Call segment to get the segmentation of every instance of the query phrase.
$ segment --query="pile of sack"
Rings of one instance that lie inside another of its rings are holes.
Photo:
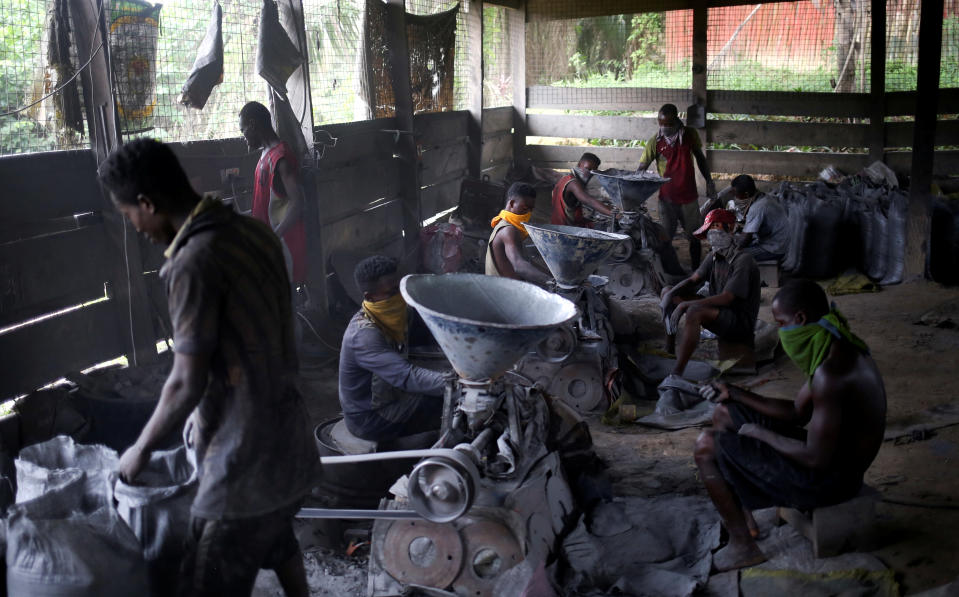
[[[67,436],[62,436],[22,449],[15,463],[15,478],[5,477],[4,481],[15,488],[16,503],[8,504],[0,532],[6,555],[6,587],[11,597],[36,595],[82,597],[168,594],[176,577],[197,482],[194,462],[185,448],[155,453],[138,479],[141,485],[129,486],[116,478],[117,452],[102,445],[79,445]]]
[[[822,279],[833,277],[851,268],[855,268],[883,286],[902,282],[905,257],[906,226],[909,206],[907,195],[892,184],[896,181],[883,176],[871,176],[868,169],[859,175],[839,179],[837,184],[820,181],[809,183],[783,182],[770,194],[778,199],[786,210],[790,231],[790,245],[782,265],[784,269],[798,276]]]

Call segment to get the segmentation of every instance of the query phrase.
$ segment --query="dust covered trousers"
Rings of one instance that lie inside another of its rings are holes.
[[[445,383],[445,374],[411,364],[396,343],[391,340],[360,310],[354,315],[344,334],[340,355],[339,376],[339,398],[348,430],[358,437],[372,441],[385,441],[420,431],[434,419],[438,428]]]

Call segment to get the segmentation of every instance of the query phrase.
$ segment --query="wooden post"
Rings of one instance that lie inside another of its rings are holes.
[[[116,303],[115,311],[125,334],[126,350],[131,366],[157,361],[156,344],[159,334],[154,330],[143,272],[139,240],[133,227],[114,207],[110,198],[105,196],[102,201],[105,226],[116,254],[109,297]],[[117,108],[114,100],[110,64],[109,41],[106,35],[105,15],[93,3],[76,2],[71,4],[75,26],[78,62],[82,64],[90,59],[89,50],[104,41],[103,47],[83,72],[81,78],[92,147],[98,166],[120,142],[120,134],[117,122]]]
[[[482,170],[482,149],[483,90],[484,67],[483,52],[483,33],[484,21],[483,16],[484,4],[483,0],[469,0],[466,5],[467,9],[466,21],[468,36],[468,46],[470,50],[468,81],[469,111],[468,129],[469,146],[468,171],[470,178],[479,178]]]
[[[930,193],[935,155],[934,151],[941,52],[943,0],[924,0],[921,5],[918,56],[917,86],[911,173],[909,221],[907,233],[905,270],[906,279],[915,279],[925,276],[931,228]]]
[[[692,66],[692,88],[694,104],[701,106],[703,119],[702,126],[698,131],[704,145],[703,152],[708,155],[705,145],[708,141],[708,124],[706,120],[707,92],[707,45],[708,9],[705,0],[695,0],[693,4]],[[696,167],[695,171],[698,179],[700,170]],[[689,119],[689,114],[687,114],[687,122]],[[707,183],[704,179],[703,184]]]
[[[871,104],[869,137],[870,157],[871,162],[884,160],[885,138],[885,73],[886,51],[886,6],[887,0],[871,0],[871,64],[870,97]]]
[[[419,157],[413,133],[413,107],[411,91],[408,43],[406,28],[405,0],[388,0],[387,11],[387,37],[391,67],[390,74],[395,100],[395,116],[398,130],[402,132],[397,135],[396,153],[401,161],[400,174],[400,191],[402,195],[404,226],[404,254],[409,255],[417,245],[422,217],[420,211]]]
[[[526,116],[527,95],[526,82],[526,61],[525,54],[526,32],[526,0],[519,0],[517,9],[508,9],[509,19],[510,48],[511,60],[511,74],[513,82],[513,105],[514,109],[513,130],[514,167],[524,169],[527,163],[526,154],[526,137],[527,133]]]

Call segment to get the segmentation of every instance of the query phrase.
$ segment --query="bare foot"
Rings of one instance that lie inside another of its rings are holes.
[[[753,516],[752,511],[744,507],[743,512],[744,517],[750,536],[754,539],[758,539],[760,535],[760,530],[758,525]]]
[[[766,561],[767,557],[762,552],[753,540],[744,544],[730,543],[726,546],[718,551],[713,556],[713,568],[719,572],[723,572],[756,565]]]

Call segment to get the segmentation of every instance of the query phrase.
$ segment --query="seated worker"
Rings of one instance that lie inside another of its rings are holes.
[[[676,232],[677,224],[681,223],[689,243],[690,259],[693,270],[699,266],[701,258],[701,243],[692,232],[701,226],[702,218],[699,209],[695,173],[693,166],[695,162],[706,182],[707,195],[711,200],[716,197],[715,187],[702,147],[702,142],[696,130],[683,124],[679,118],[676,106],[672,104],[664,104],[658,114],[659,131],[647,143],[637,171],[643,173],[655,160],[659,175],[671,179],[659,189],[659,201],[658,206],[661,222],[671,241]]]
[[[748,175],[741,175],[732,180],[731,186],[735,194],[733,201],[736,210],[745,219],[741,234],[736,237],[736,244],[752,255],[756,261],[781,261],[788,249],[789,241],[789,231],[786,213],[781,204],[774,198],[757,191],[753,178]]]
[[[591,153],[584,153],[575,168],[557,182],[552,191],[552,203],[551,224],[584,227],[589,227],[590,223],[583,214],[583,204],[604,215],[612,215],[612,210],[599,200],[591,196],[586,189],[586,185],[592,177],[592,171],[597,169],[601,162],[597,156]]]
[[[535,205],[536,191],[531,185],[517,182],[508,189],[506,207],[491,221],[492,231],[487,246],[485,275],[499,276],[528,281],[542,285],[551,278],[528,261],[524,253],[523,241],[529,236],[523,225],[530,220]]]
[[[805,510],[840,503],[858,495],[864,476],[883,442],[887,401],[881,376],[863,341],[850,332],[846,319],[834,308],[830,310],[824,290],[811,280],[793,280],[777,293],[771,308],[785,352],[808,378],[793,401],[768,398],[720,383],[702,387],[703,396],[717,403],[712,430],[703,432],[696,442],[695,459],[705,486],[728,531],[729,543],[714,555],[714,567],[721,571],[754,565],[766,559],[754,540],[759,531],[750,511],[771,506],[787,506]]]
[[[344,333],[339,362],[339,398],[348,431],[361,439],[380,442],[439,428],[443,402],[445,377],[443,373],[416,366],[409,362],[405,353],[406,349],[408,307],[399,291],[399,279],[396,259],[375,255],[360,262],[355,268],[354,279],[364,297],[362,308],[355,314]]]
[[[757,264],[749,253],[741,250],[733,244],[732,232],[736,218],[729,210],[717,209],[707,214],[705,224],[694,232],[699,239],[706,237],[713,250],[694,273],[674,286],[663,289],[661,305],[666,323],[667,351],[672,353],[674,348],[677,359],[672,375],[681,376],[700,339],[701,326],[707,328],[720,338],[731,342],[752,344],[755,324],[760,304],[760,276]],[[683,314],[687,317],[679,345],[675,347],[675,331]],[[708,282],[708,296],[700,297],[694,292],[701,281]]]

